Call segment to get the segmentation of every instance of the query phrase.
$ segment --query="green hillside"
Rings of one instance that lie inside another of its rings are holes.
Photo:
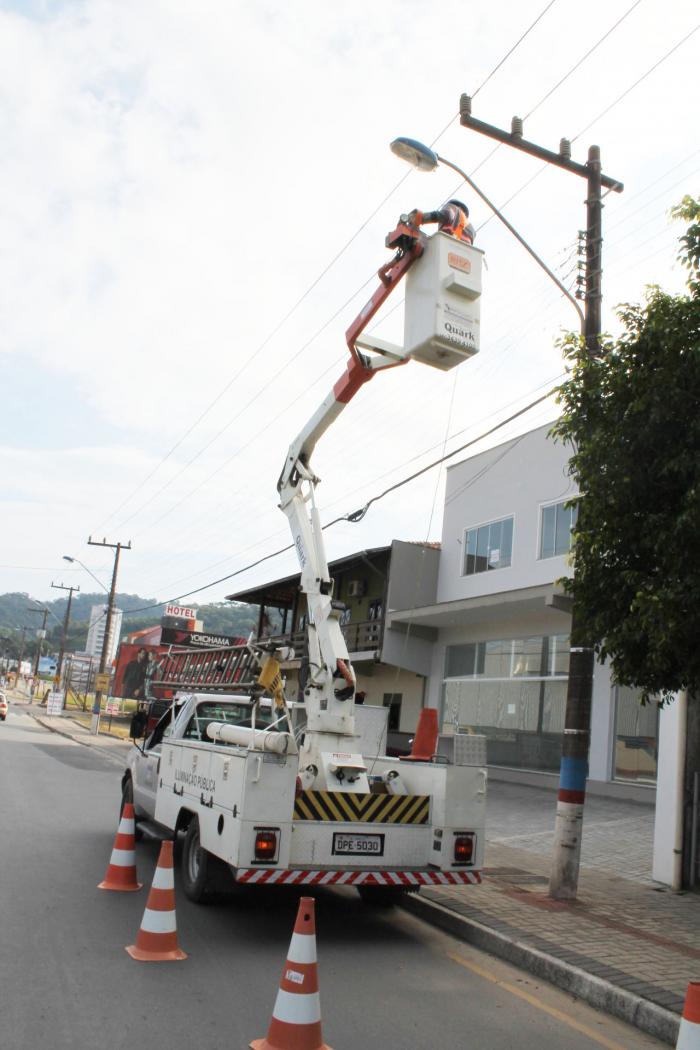
[[[47,621],[47,638],[43,651],[57,651],[60,643],[68,596],[38,604],[34,603],[26,593],[13,592],[0,595],[0,656],[17,657],[21,642],[21,627],[25,628],[25,658],[31,658],[36,650],[35,630],[42,625],[41,608],[49,609]],[[194,606],[205,630],[213,633],[246,637],[257,626],[257,607],[225,602]],[[155,600],[131,594],[117,593],[115,606],[123,611],[122,635],[158,624],[164,612],[165,605],[156,605]],[[67,650],[83,650],[85,646],[91,607],[105,604],[106,596],[103,592],[81,593],[74,594],[71,609],[71,619],[67,637]],[[152,605],[156,607],[142,611],[143,607]]]

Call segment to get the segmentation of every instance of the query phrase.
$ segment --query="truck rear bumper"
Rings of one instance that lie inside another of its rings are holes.
[[[455,871],[443,872],[428,870],[380,871],[374,870],[317,870],[240,868],[233,870],[234,880],[239,883],[258,884],[311,885],[368,885],[416,888],[425,885],[450,885],[477,884],[481,882],[481,871]]]

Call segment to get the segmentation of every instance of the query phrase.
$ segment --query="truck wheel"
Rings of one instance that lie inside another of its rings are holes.
[[[133,803],[133,783],[129,776],[124,783],[122,789],[122,793],[120,809],[120,818],[126,803]],[[141,841],[143,834],[135,814],[134,819],[134,835],[135,841]]]
[[[360,898],[366,904],[372,907],[381,908],[390,908],[399,904],[404,898],[408,891],[401,887],[361,885],[357,887]]]
[[[199,825],[197,817],[192,817],[187,829],[182,850],[181,870],[184,892],[189,899],[197,903],[205,903],[230,889],[232,882],[228,867],[201,846]]]

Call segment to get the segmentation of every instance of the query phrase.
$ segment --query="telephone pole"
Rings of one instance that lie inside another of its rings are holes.
[[[575,591],[570,632],[570,660],[552,865],[548,894],[555,899],[576,899],[578,882],[583,819],[590,739],[591,706],[594,664],[593,642],[583,631],[576,616]],[[602,186],[609,191],[621,192],[625,186],[617,180],[602,174],[599,147],[589,147],[586,165],[571,161],[571,143],[562,138],[558,154],[524,139],[522,119],[514,117],[509,132],[471,117],[471,97],[462,94],[460,101],[460,119],[461,125],[586,179],[587,186],[585,246],[586,250],[583,337],[586,350],[592,357],[600,354],[602,286]],[[579,510],[579,521],[586,512],[583,500]]]
[[[36,632],[37,644],[34,663],[33,674],[33,681],[31,695],[32,700],[37,688],[39,665],[41,654],[42,642],[46,635],[46,626],[49,609],[39,609],[32,607],[27,607],[27,610],[36,614],[42,614],[42,625]]]
[[[118,570],[121,550],[131,550],[131,540],[128,544],[116,543],[108,543],[104,537],[102,541],[93,541],[90,536],[87,544],[91,545],[111,548],[115,551],[112,578],[108,598],[105,628],[99,666],[99,674],[103,675],[106,670],[109,651],[110,635],[113,616]],[[102,691],[98,690],[95,694],[95,698],[92,711],[92,719],[91,732],[96,736],[99,732],[100,716],[102,696]]]
[[[67,587],[62,583],[58,586],[52,582],[51,587],[55,589],[61,589],[69,592],[66,610],[64,618],[60,649],[55,678],[55,683],[60,690],[60,685],[63,662],[65,653],[67,634],[69,625],[73,593],[81,591],[79,586],[71,586]]]

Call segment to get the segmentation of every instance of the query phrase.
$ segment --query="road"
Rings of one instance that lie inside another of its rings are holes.
[[[118,817],[120,767],[111,758],[43,729],[19,706],[0,727],[0,918],[0,1044],[4,1050],[127,1050],[145,1045],[150,1050],[241,1050],[266,1033],[291,934],[299,893],[269,889],[209,907],[196,907],[177,893],[178,935],[188,960],[167,965],[134,962],[123,949],[136,938],[158,852],[157,843],[145,842],[138,845],[139,876],[146,886],[139,894],[103,892],[95,888],[105,873]],[[317,891],[317,935],[324,1038],[336,1050],[426,1050],[438,1047],[510,1050],[536,1046],[540,1050],[640,1050],[664,1045],[499,961],[437,931],[401,911],[373,912],[350,889]]]

